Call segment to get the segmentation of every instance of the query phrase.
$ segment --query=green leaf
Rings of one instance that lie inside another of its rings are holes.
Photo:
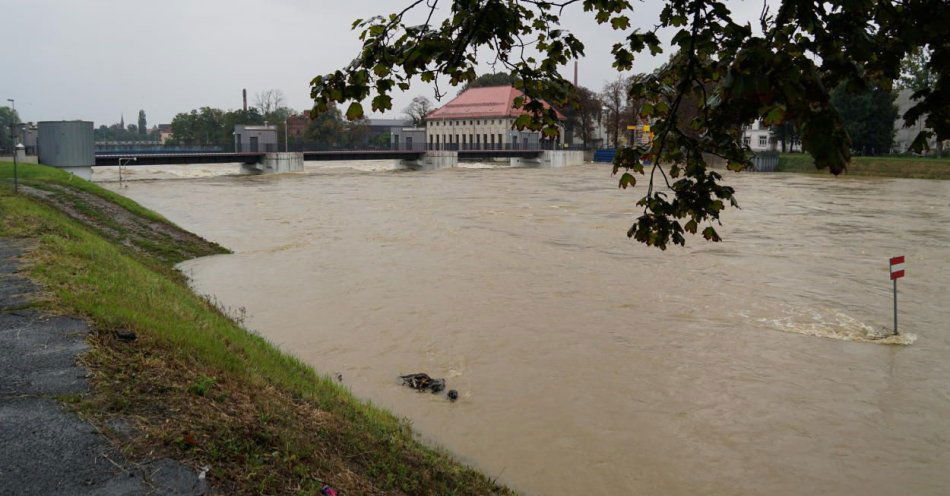
[[[707,240],[714,242],[718,242],[722,240],[721,239],[713,227],[708,227],[703,230],[703,237]]]
[[[346,116],[348,120],[357,120],[361,119],[364,115],[363,106],[358,102],[352,102],[349,106],[346,112]]]
[[[378,77],[384,77],[390,74],[390,68],[383,64],[377,64],[374,68],[374,74]]]
[[[632,174],[628,173],[624,173],[621,177],[619,181],[619,187],[626,189],[626,188],[630,187],[634,187],[636,184],[636,178]]]

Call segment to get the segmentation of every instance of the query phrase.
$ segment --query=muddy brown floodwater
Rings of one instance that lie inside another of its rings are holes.
[[[743,209],[726,211],[720,245],[691,238],[688,247],[659,252],[626,239],[625,232],[636,213],[635,195],[618,189],[606,166],[557,169],[454,169],[423,173],[334,169],[317,165],[298,175],[136,182],[121,191],[186,228],[233,249],[235,254],[198,259],[182,266],[199,292],[214,295],[228,307],[246,307],[249,327],[326,373],[340,373],[354,393],[409,419],[422,436],[451,450],[468,463],[528,494],[839,495],[948,494],[950,474],[950,181],[814,177],[802,175],[729,174]],[[889,345],[867,339],[892,324],[887,258],[905,254],[908,276],[900,281],[901,325],[907,335]],[[457,403],[399,386],[397,375],[422,371],[443,378],[462,395]]]

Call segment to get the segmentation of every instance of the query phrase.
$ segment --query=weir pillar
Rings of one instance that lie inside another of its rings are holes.
[[[457,167],[458,163],[458,152],[447,150],[429,150],[424,153],[421,158],[412,165],[416,168],[423,170],[433,170]]]
[[[304,169],[304,158],[303,153],[295,152],[275,152],[265,154],[259,163],[251,164],[246,164],[242,167],[248,172],[266,174],[274,174],[296,172],[302,172]]]

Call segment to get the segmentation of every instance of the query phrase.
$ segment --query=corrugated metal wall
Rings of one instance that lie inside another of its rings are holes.
[[[63,167],[78,167],[95,165],[95,155],[93,123],[88,121],[44,121],[38,123],[38,159],[41,164]]]

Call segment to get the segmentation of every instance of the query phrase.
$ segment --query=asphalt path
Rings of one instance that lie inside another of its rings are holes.
[[[95,427],[64,407],[59,398],[88,392],[90,388],[86,371],[77,364],[77,357],[87,350],[88,323],[80,319],[49,315],[28,306],[39,289],[19,273],[22,265],[20,258],[29,245],[23,241],[0,238],[0,495],[94,495],[98,496],[129,495],[203,495],[209,493],[206,481],[195,470],[167,458],[133,464],[125,459]],[[130,424],[119,419],[112,428],[130,436],[136,435]]]

